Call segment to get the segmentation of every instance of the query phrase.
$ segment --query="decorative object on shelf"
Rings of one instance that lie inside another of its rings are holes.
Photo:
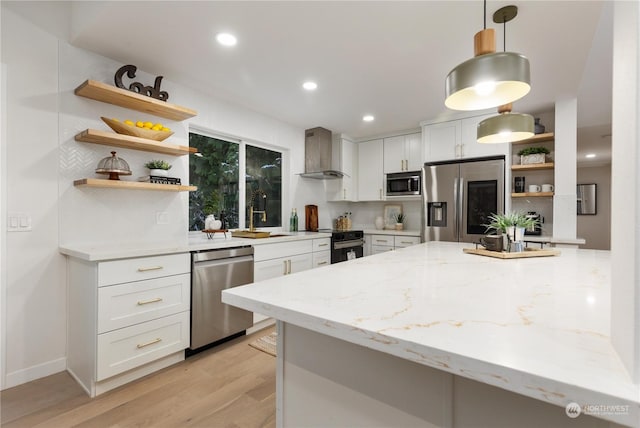
[[[535,118],[534,121],[535,121],[534,126],[534,132],[536,135],[545,133],[545,126],[540,123],[540,118]]]
[[[528,192],[531,193],[536,193],[541,192],[541,186],[539,185],[532,184],[528,186]]]
[[[106,157],[101,160],[100,161],[95,172],[99,174],[109,174],[109,180],[119,180],[119,175],[131,175],[132,173],[128,164],[124,159],[117,157],[115,151],[111,151],[111,156]]]
[[[150,139],[156,141],[163,141],[174,133],[168,128],[164,127],[159,123],[154,124],[150,122],[143,122],[139,121],[135,123],[129,121],[121,122],[116,119],[112,119],[101,117],[102,120],[114,131],[119,134],[133,136],[141,138]],[[161,129],[157,129],[159,124]],[[125,123],[127,122],[131,122],[131,124]],[[140,126],[135,125],[140,123]]]
[[[206,233],[208,239],[213,239],[215,234],[216,233],[220,232],[224,234],[225,239],[226,239],[228,230],[226,229],[216,229],[218,230],[210,229],[206,229],[201,231],[204,233]]]
[[[133,79],[136,75],[137,67],[133,65],[125,65],[116,71],[114,78],[115,85],[120,88],[151,97],[163,101],[167,101],[170,95],[165,91],[160,91],[161,83],[163,76],[156,76],[153,87],[144,85],[138,82],[131,83],[127,89],[122,82],[122,76],[126,73],[129,78]]]
[[[164,184],[181,185],[181,179],[177,177],[160,176],[152,175],[142,176],[138,178],[138,182],[146,182],[160,184]]]
[[[553,192],[554,190],[554,185],[552,184],[542,184],[541,189],[542,192]]]
[[[521,160],[521,165],[538,164],[545,163],[546,155],[550,153],[548,149],[544,147],[528,147],[517,152]]]
[[[397,214],[402,213],[402,205],[398,204],[386,204],[384,207],[384,219],[385,229],[395,229],[396,218]]]
[[[487,235],[480,238],[480,244],[485,247],[486,250],[491,251],[499,251],[499,252],[503,251],[503,235]]]
[[[384,229],[384,224],[385,226],[384,220],[382,216],[377,216],[375,219],[375,227],[377,230],[381,230]]]
[[[525,96],[530,90],[530,68],[528,59],[521,54],[510,52],[495,53],[495,30],[486,28],[486,0],[484,0],[484,29],[474,35],[474,58],[470,59],[455,67],[447,76],[445,83],[446,100],[445,105],[449,108],[455,110],[481,110],[510,103]],[[508,6],[496,12],[505,17],[504,22],[514,17],[517,13],[517,6]],[[497,19],[494,13],[494,21]]]
[[[525,192],[525,177],[523,176],[517,176],[519,177],[514,177],[514,192],[518,193],[522,193]]]
[[[167,162],[163,160],[154,160],[147,162],[144,166],[150,170],[150,175],[155,176],[168,177],[168,171],[172,166]]]

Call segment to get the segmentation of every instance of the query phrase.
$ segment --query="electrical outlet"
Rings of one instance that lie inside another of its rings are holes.
[[[159,225],[169,224],[169,215],[168,213],[163,211],[164,212],[157,212],[156,215],[156,223]]]
[[[8,216],[7,232],[25,232],[32,231],[32,220],[31,216],[27,213],[9,213]]]

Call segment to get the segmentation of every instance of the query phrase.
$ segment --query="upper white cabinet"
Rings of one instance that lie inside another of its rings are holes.
[[[461,121],[460,120],[427,125],[423,126],[423,132],[426,154],[425,159],[429,162],[454,159],[459,157],[460,147],[462,139],[461,134]]]
[[[358,196],[360,201],[377,201],[384,200],[384,185],[383,162],[383,139],[378,139],[359,143],[358,146]]]
[[[384,139],[384,173],[391,173],[407,171],[414,171],[422,168],[423,160],[422,140],[420,133],[390,137]]]
[[[356,162],[358,157],[356,144],[349,140],[338,135],[333,137],[334,139],[332,149],[332,165],[346,175],[340,179],[329,180],[327,185],[328,201],[357,201],[357,178],[358,166]]]
[[[508,144],[483,144],[477,143],[477,126],[479,122],[489,117],[495,116],[493,114],[490,114],[463,119],[427,125],[423,125],[423,132],[426,151],[426,161],[430,162],[466,158],[470,158],[497,155],[507,155],[509,150]]]

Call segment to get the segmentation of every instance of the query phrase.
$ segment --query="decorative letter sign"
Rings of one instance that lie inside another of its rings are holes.
[[[123,75],[126,73],[129,78],[134,78],[137,70],[137,67],[133,65],[125,65],[116,72],[114,78],[116,86],[120,88],[125,89],[163,101],[167,101],[169,94],[165,91],[160,91],[161,81],[163,76],[156,77],[153,87],[144,85],[138,82],[131,83],[127,89],[123,84],[122,79]]]

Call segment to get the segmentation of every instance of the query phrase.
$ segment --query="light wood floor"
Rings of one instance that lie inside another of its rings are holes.
[[[221,427],[237,428],[242,427],[275,427],[275,358],[265,353],[248,346],[249,342],[274,331],[273,327],[239,338],[191,357],[180,363],[92,399],[88,397],[66,371],[0,392],[2,427],[10,428],[19,427]]]

